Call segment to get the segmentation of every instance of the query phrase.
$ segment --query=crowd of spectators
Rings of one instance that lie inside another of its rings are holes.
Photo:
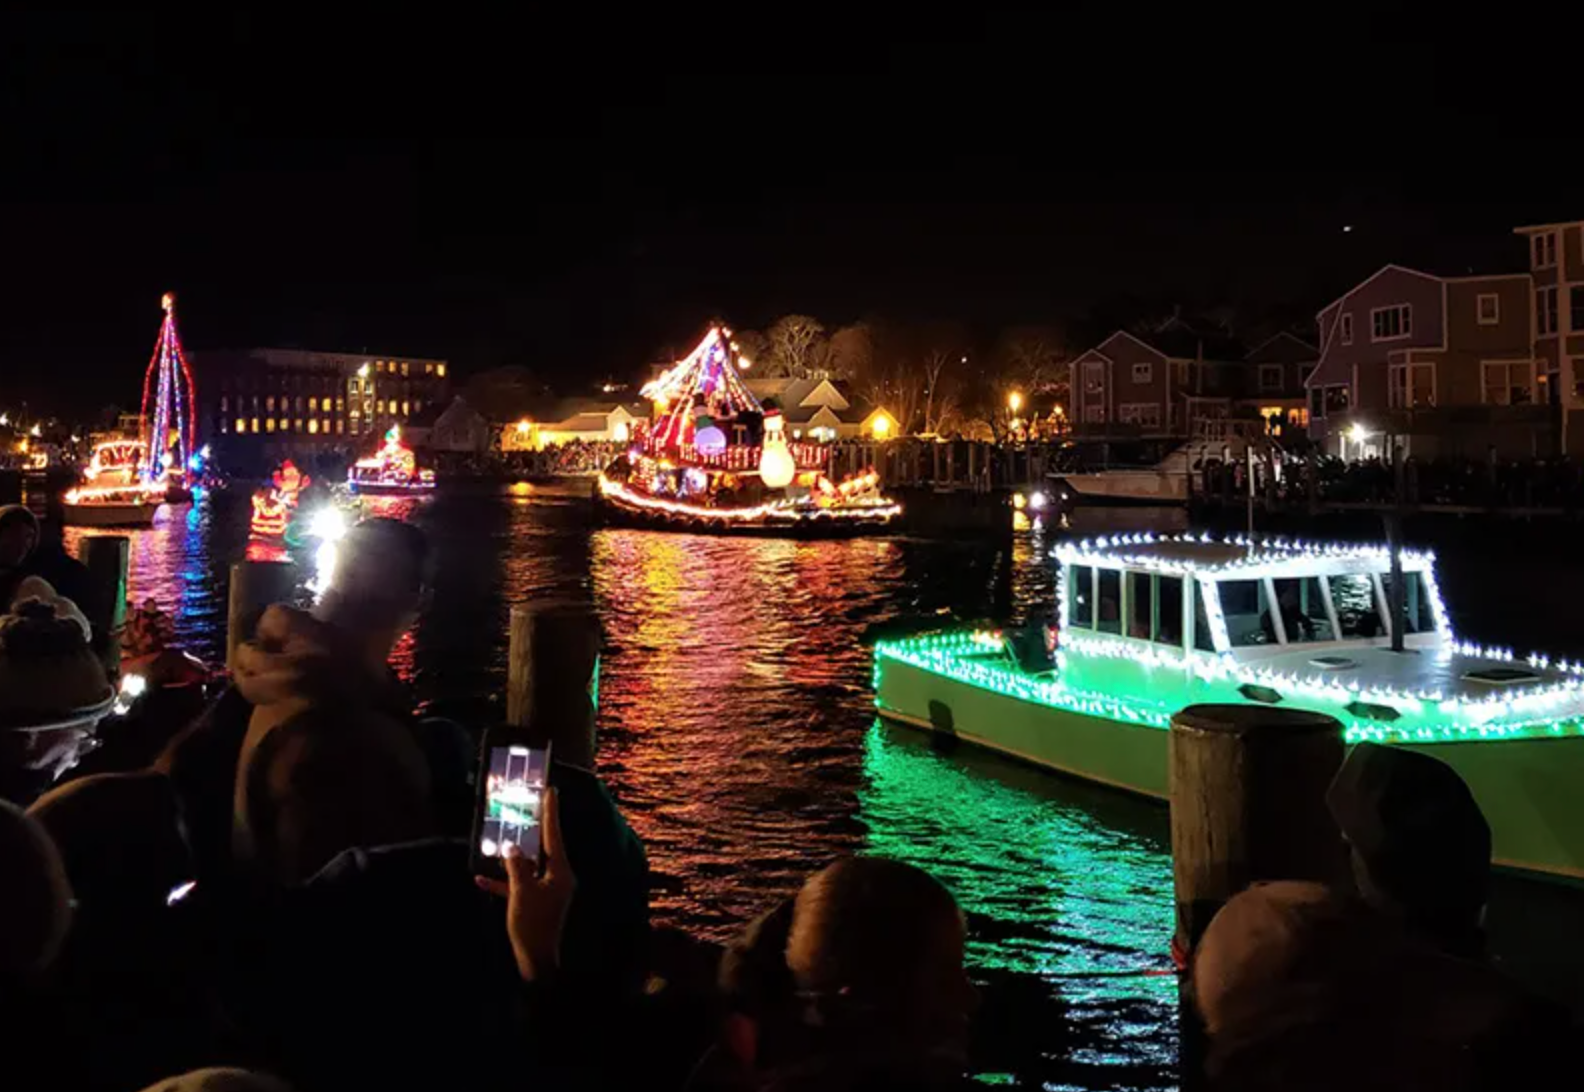
[[[56,762],[43,780],[4,778],[13,798],[0,804],[0,1084],[6,1090],[555,1089],[745,1090],[950,1089],[970,1087],[969,1035],[978,1001],[965,960],[965,919],[950,891],[921,868],[876,856],[837,859],[743,928],[721,952],[650,924],[645,851],[595,771],[592,706],[544,728],[555,744],[543,814],[543,868],[510,857],[505,882],[473,876],[469,855],[474,745],[458,725],[417,719],[385,660],[426,594],[428,557],[422,534],[406,524],[371,519],[347,537],[335,585],[311,612],[272,605],[238,654],[231,683],[198,719],[174,732],[151,765],[82,775]],[[1354,882],[1338,889],[1296,882],[1261,885],[1231,900],[1183,962],[1211,1037],[1209,1080],[1222,1089],[1531,1089],[1565,1043],[1566,1015],[1528,996],[1485,962],[1480,919],[1489,888],[1490,832],[1466,788],[1446,766],[1411,752],[1360,746],[1337,777],[1329,803],[1354,859]],[[6,747],[0,762],[30,762],[30,748]]]
[[[1392,463],[1379,457],[1347,461],[1335,457],[1312,454],[1305,456],[1284,456],[1272,488],[1269,463],[1255,462],[1255,494],[1264,501],[1274,497],[1279,504],[1301,507],[1309,503],[1312,477],[1315,500],[1323,504],[1391,504],[1400,497],[1407,505],[1438,505],[1483,509],[1549,510],[1574,514],[1584,509],[1584,472],[1576,461],[1567,457],[1521,460],[1405,457],[1400,490]],[[1208,497],[1229,497],[1241,502],[1248,492],[1247,463],[1236,460],[1226,463],[1214,462],[1196,467],[1194,490]]]

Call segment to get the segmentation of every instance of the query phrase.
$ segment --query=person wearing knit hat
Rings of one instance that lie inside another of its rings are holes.
[[[1361,742],[1351,750],[1327,792],[1327,804],[1352,852],[1355,879],[1361,896],[1373,908],[1394,918],[1450,954],[1477,956],[1484,946],[1482,923],[1491,883],[1491,831],[1478,805],[1460,776],[1443,762],[1418,752]]]

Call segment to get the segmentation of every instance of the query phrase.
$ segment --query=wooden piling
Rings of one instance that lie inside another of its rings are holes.
[[[92,599],[87,604],[88,618],[93,630],[95,650],[112,678],[119,676],[121,635],[125,624],[127,605],[127,580],[131,539],[124,535],[100,535],[84,538],[78,558],[88,571],[93,590]]]
[[[284,562],[243,560],[231,565],[228,602],[226,660],[228,669],[235,670],[236,649],[252,637],[260,617],[266,608],[272,604],[289,600],[294,589],[294,567]]]
[[[553,740],[559,760],[586,767],[592,767],[596,743],[595,714],[597,703],[600,633],[599,622],[588,605],[568,602],[513,606],[510,615],[506,723],[542,740]]]
[[[1191,953],[1216,912],[1232,896],[1257,881],[1295,879],[1335,882],[1345,877],[1348,865],[1341,839],[1325,805],[1324,795],[1343,758],[1342,726],[1336,719],[1320,713],[1262,705],[1195,705],[1172,718],[1169,742],[1170,815],[1178,944]],[[1191,1002],[1190,980],[1183,978],[1180,991],[1181,1087],[1187,1092],[1204,1088],[1204,1031]]]

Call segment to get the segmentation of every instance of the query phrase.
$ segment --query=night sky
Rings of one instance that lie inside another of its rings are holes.
[[[1496,15],[1415,18],[1378,9],[1262,7],[1216,17],[1112,4],[1032,18],[977,5],[948,22],[919,14],[859,15],[848,8],[744,6],[677,22],[596,5],[573,17],[532,10],[496,20],[449,20],[444,5],[356,24],[295,13],[0,17],[0,262],[0,397],[63,410],[134,401],[159,320],[159,293],[175,288],[188,348],[276,345],[444,356],[461,372],[518,363],[567,388],[596,374],[636,372],[662,349],[692,339],[712,313],[751,327],[794,309],[836,324],[874,314],[898,321],[958,320],[986,340],[1004,325],[1069,322],[1137,300],[1236,304],[1304,317],[1388,260],[1451,273],[1522,268],[1515,224],[1584,215],[1566,150],[1577,143],[1576,96],[1564,91],[1568,60],[1545,61],[1533,25],[1504,27]]]

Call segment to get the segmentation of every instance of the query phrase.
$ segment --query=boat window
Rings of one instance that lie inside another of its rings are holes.
[[[1157,617],[1155,640],[1163,644],[1180,645],[1182,638],[1183,603],[1182,594],[1182,578],[1175,576],[1158,576],[1156,585]]]
[[[1067,623],[1074,628],[1092,629],[1094,625],[1094,612],[1092,574],[1092,567],[1075,565],[1070,567],[1066,591],[1069,618]]]
[[[1421,574],[1417,572],[1404,573],[1407,623],[1405,633],[1435,632],[1434,614]],[[1391,576],[1388,572],[1381,577],[1389,613],[1390,608],[1392,581]]]
[[[1130,572],[1125,575],[1128,581],[1129,621],[1127,636],[1148,640],[1152,637],[1153,592],[1150,573]]]
[[[1098,576],[1097,608],[1098,612],[1096,629],[1102,632],[1113,633],[1121,633],[1120,596],[1120,571],[1106,569],[1099,569]]]
[[[1372,638],[1382,635],[1382,623],[1376,602],[1372,579],[1366,574],[1350,574],[1329,576],[1331,595],[1343,638]]]
[[[1198,650],[1209,652],[1215,651],[1214,641],[1205,605],[1206,587],[1196,581],[1193,586],[1194,620],[1194,647]]]
[[[1230,645],[1234,648],[1277,643],[1265,582],[1261,580],[1218,581],[1217,587]]]
[[[1298,643],[1335,640],[1318,576],[1297,578],[1279,578],[1274,580],[1276,598],[1281,610],[1287,643]]]

